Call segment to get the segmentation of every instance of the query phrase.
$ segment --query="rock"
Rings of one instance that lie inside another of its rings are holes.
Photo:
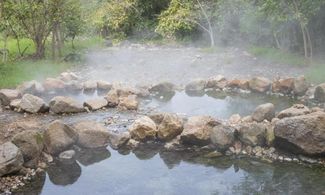
[[[249,81],[247,80],[234,79],[234,80],[229,81],[227,85],[227,87],[233,88],[237,88],[245,90],[249,89]]]
[[[43,99],[40,98],[36,96],[29,94],[24,94],[20,102],[19,107],[23,110],[29,113],[43,113],[48,111],[49,109],[49,108]]]
[[[271,81],[269,79],[262,77],[254,77],[256,78],[252,78],[249,82],[249,88],[253,91],[263,93],[267,92],[270,89],[271,85]]]
[[[70,97],[56,96],[49,102],[50,111],[56,114],[69,113],[76,113],[83,112],[86,110],[82,107],[84,106],[72,98]]]
[[[62,80],[53,78],[48,78],[43,82],[43,86],[46,91],[61,91],[65,89],[65,84]]]
[[[149,116],[155,123],[159,125],[162,121],[163,120],[166,113],[152,113],[154,114],[150,114]]]
[[[114,149],[118,149],[124,146],[129,141],[131,137],[129,132],[124,132],[119,134],[115,133],[111,133],[110,136],[110,146]]]
[[[241,119],[241,116],[239,114],[235,114],[231,116],[228,120],[229,123],[232,124],[236,124],[240,123]]]
[[[21,99],[15,99],[11,101],[9,105],[12,110],[19,109],[20,107]]]
[[[218,75],[213,77],[212,77],[207,80],[206,84],[206,88],[217,88],[222,89],[227,85],[227,81],[225,77],[222,75]]]
[[[65,83],[65,87],[66,91],[68,91],[70,93],[76,94],[81,92],[83,90],[83,86],[80,82],[76,81],[72,80],[74,81],[71,81],[67,83]]]
[[[92,121],[82,121],[73,125],[74,128],[78,135],[78,138],[77,145],[84,148],[99,148],[106,147],[109,143],[109,136],[110,136],[108,131],[104,126],[99,123]]]
[[[59,154],[59,158],[63,160],[70,160],[74,158],[76,154],[77,153],[73,150],[69,150],[62,152]]]
[[[206,81],[202,79],[198,79],[196,80],[195,80],[189,83],[185,86],[185,90],[188,91],[203,91],[205,89],[206,85]]]
[[[83,83],[83,87],[84,91],[82,91],[86,94],[90,94],[94,93],[97,89],[97,82],[95,81],[87,81]]]
[[[1,89],[0,92],[0,103],[4,106],[8,106],[12,100],[17,99],[21,97],[20,93],[16,90],[10,89]]]
[[[216,148],[220,151],[224,151],[228,149],[233,143],[235,139],[235,135],[236,129],[233,127],[229,125],[225,125],[221,124],[222,125],[215,126],[212,130],[210,137],[212,144],[216,146]]]
[[[275,93],[290,94],[292,91],[294,87],[294,78],[288,78],[284,79],[280,79],[273,82],[272,87],[272,92]]]
[[[129,127],[129,131],[132,138],[138,141],[143,141],[151,139],[155,139],[157,131],[157,127],[153,120],[146,116],[136,119],[134,123]]]
[[[293,105],[293,106],[278,113],[277,118],[281,119],[283,118],[297,116],[303,115],[311,113],[310,109],[304,105],[302,104],[297,104]]]
[[[315,89],[314,98],[316,101],[321,102],[325,102],[325,83],[318,85]]]
[[[120,84],[114,84],[112,89],[116,90],[117,93],[119,97],[125,97],[131,95],[137,95],[139,92],[139,90],[135,88],[128,86]]]
[[[276,123],[274,131],[275,131],[275,138],[276,146],[286,149],[294,153],[310,155],[325,155],[325,112],[316,112],[310,114],[282,119]]]
[[[19,171],[22,167],[24,160],[23,161],[23,156],[21,152],[17,146],[10,142],[3,143],[5,144],[0,145],[0,177],[2,177],[4,175]]]
[[[156,84],[152,86],[149,90],[151,92],[158,92],[162,93],[166,92],[164,93],[174,92],[175,90],[175,85],[173,83],[167,82],[163,82]]]
[[[253,122],[253,119],[251,115],[247,115],[249,116],[246,116],[242,118],[242,122],[246,123],[250,123]]]
[[[79,78],[75,73],[69,72],[64,72],[60,74],[59,79],[65,82],[69,82],[78,80]]]
[[[265,104],[259,105],[255,110],[252,115],[252,118],[254,121],[261,122],[266,119],[266,120],[271,121],[275,116],[275,108],[273,104],[271,103],[267,103]]]
[[[109,108],[110,107],[114,107],[118,105],[119,103],[119,96],[116,90],[113,89],[109,91],[105,98],[107,100]]]
[[[126,97],[124,96],[119,98],[119,102],[118,107],[123,109],[130,110],[137,110],[138,108],[139,103],[137,99],[137,96],[135,95],[130,95]]]
[[[78,135],[75,130],[66,125],[62,122],[58,120],[56,120],[49,125],[47,129],[44,133],[43,137],[45,149],[49,154],[54,155],[55,155],[70,148],[70,147],[76,143],[78,139]]]
[[[309,85],[306,80],[304,76],[301,76],[296,78],[295,77],[293,87],[293,91],[296,96],[301,96],[305,94],[305,93],[308,89]]]
[[[210,135],[213,128],[215,126],[219,124],[216,120],[209,116],[193,116],[195,117],[190,117],[186,123],[185,123],[183,131],[181,134],[181,141],[186,144],[202,145],[206,145],[210,143]]]
[[[157,135],[159,139],[165,141],[169,141],[173,139],[178,135],[182,133],[183,127],[183,123],[182,119],[175,114],[173,114],[165,113],[162,120],[159,124],[158,127],[158,131]]]
[[[274,127],[273,120],[272,123],[266,125],[266,145],[268,146],[272,146],[274,142],[275,138]]]
[[[16,88],[21,94],[26,94],[26,93],[39,95],[43,93],[45,89],[44,88],[42,84],[34,80],[30,81],[28,81],[23,83]]]
[[[108,101],[106,99],[102,98],[98,98],[94,99],[86,100],[83,105],[88,108],[88,109],[93,111],[98,110],[102,108],[107,106],[108,105]]]
[[[240,140],[241,141],[245,144],[252,146],[264,146],[266,143],[266,130],[267,130],[265,125],[261,123],[247,123],[245,124],[241,124],[239,128],[239,132],[238,136]]]
[[[27,130],[17,134],[13,137],[12,142],[21,150],[24,160],[24,165],[25,167],[36,168],[38,162],[43,150],[43,136],[40,132],[33,130]]]
[[[97,81],[97,87],[98,91],[103,92],[107,92],[111,90],[112,88],[112,84],[108,82],[104,81]]]

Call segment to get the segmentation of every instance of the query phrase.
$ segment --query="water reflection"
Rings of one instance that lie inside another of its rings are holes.
[[[47,172],[49,178],[53,184],[58,185],[64,186],[75,183],[79,178],[81,175],[81,168],[77,162],[75,161],[66,161],[64,162],[56,160],[54,164],[48,167]]]
[[[111,155],[110,151],[106,148],[102,148],[100,149],[83,149],[77,152],[76,159],[84,166],[88,166],[102,161],[109,158]]]

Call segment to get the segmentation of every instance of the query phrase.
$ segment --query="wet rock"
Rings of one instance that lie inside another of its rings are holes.
[[[119,102],[118,107],[123,109],[130,110],[137,110],[138,108],[139,103],[137,99],[137,96],[135,95],[130,95],[126,97],[124,97],[126,96],[122,97],[119,98]]]
[[[53,78],[48,78],[43,82],[43,86],[46,91],[61,91],[65,89],[65,84],[62,80]]]
[[[78,136],[78,138],[77,145],[84,148],[99,148],[108,146],[109,142],[109,136],[110,136],[108,131],[104,126],[99,123],[92,121],[82,121],[73,125],[74,128]]]
[[[314,98],[316,101],[321,102],[325,102],[325,83],[318,85],[315,89]]]
[[[169,141],[176,137],[178,135],[182,133],[183,127],[183,123],[182,119],[175,114],[173,114],[165,113],[162,120],[161,121],[158,125],[158,131],[157,135],[159,139],[165,141]]]
[[[124,146],[129,141],[131,137],[129,132],[124,132],[119,134],[115,133],[110,133],[109,141],[110,145],[113,149],[118,149]]]
[[[116,90],[113,89],[109,91],[105,98],[107,100],[109,108],[110,107],[114,107],[118,105],[119,103],[119,96]]]
[[[295,77],[293,87],[293,91],[296,96],[301,96],[305,94],[308,89],[309,85],[304,76],[301,76],[296,78]]]
[[[249,82],[249,88],[253,91],[263,93],[267,92],[270,89],[271,85],[271,81],[269,79],[262,77],[254,77],[256,78],[252,78]]]
[[[84,166],[88,166],[102,161],[108,159],[111,155],[110,151],[106,148],[97,148],[95,149],[83,149],[77,152],[76,159]]]
[[[76,154],[77,153],[73,150],[69,150],[62,152],[59,154],[59,158],[63,160],[70,160],[74,158]]]
[[[275,131],[275,141],[277,144],[277,146],[288,150],[291,152],[309,155],[325,155],[325,112],[316,112],[310,114],[282,119],[276,123],[274,131]]]
[[[24,166],[27,167],[32,168],[36,168],[42,152],[43,148],[43,136],[40,132],[33,130],[28,130],[17,134],[13,137],[12,142],[21,150],[24,160]]]
[[[273,104],[271,103],[267,103],[265,104],[259,105],[255,110],[252,115],[252,118],[254,121],[261,122],[266,119],[266,120],[271,121],[275,116],[275,108]]]
[[[186,123],[185,123],[183,131],[181,134],[181,141],[186,144],[202,145],[206,145],[210,143],[210,135],[212,130],[215,125],[221,124],[210,116],[193,116],[195,117],[190,117]]]
[[[59,79],[65,82],[69,82],[78,80],[79,78],[75,73],[71,72],[64,72],[60,74]]]
[[[54,155],[58,154],[59,153],[68,149],[77,142],[78,138],[78,135],[75,130],[64,124],[62,121],[56,120],[49,125],[47,129],[44,133],[43,137],[45,149],[49,154]]]
[[[0,101],[1,105],[6,106],[8,106],[12,100],[17,99],[21,97],[20,93],[16,90],[10,89],[1,89],[0,92]]]
[[[0,146],[0,177],[4,175],[19,171],[21,169],[24,162],[22,153],[21,152],[17,146],[10,142],[7,142],[1,145]]]
[[[21,94],[26,94],[26,93],[39,95],[43,93],[45,89],[44,88],[42,84],[34,80],[30,81],[28,81],[23,83],[16,88]]]
[[[163,93],[174,92],[175,90],[175,85],[173,83],[167,82],[163,82],[156,84],[152,86],[149,90],[151,92],[158,92]]]
[[[23,110],[29,113],[43,113],[48,111],[49,109],[49,108],[43,99],[33,95],[29,94],[24,94],[20,102],[19,107]]]
[[[234,79],[234,80],[229,81],[227,85],[227,87],[234,88],[242,89],[245,90],[249,89],[249,81],[247,80]]]
[[[157,131],[157,127],[154,121],[148,117],[146,116],[145,116],[138,119],[136,119],[134,123],[129,127],[129,131],[132,138],[139,141],[144,141],[150,139],[155,139]]]
[[[180,135],[178,136],[172,140],[168,142],[165,143],[164,148],[165,150],[170,151],[175,151],[184,149],[184,147],[181,142]]]
[[[107,106],[108,105],[108,101],[106,99],[102,98],[98,98],[94,99],[87,100],[84,102],[84,106],[88,108],[88,109],[93,111],[98,110],[102,108]]]
[[[304,105],[302,104],[296,104],[291,107],[287,109],[283,110],[282,111],[278,113],[277,118],[282,119],[282,118],[291,117],[297,116],[304,115],[311,113],[310,109]]]
[[[216,126],[213,128],[210,136],[212,144],[216,146],[216,148],[220,151],[224,151],[228,149],[233,143],[235,139],[235,135],[236,129],[233,127],[229,125],[226,125],[222,124],[217,126]]]
[[[69,113],[76,113],[83,112],[85,111],[82,104],[81,104],[77,101],[74,99],[70,97],[57,96],[52,99],[49,104],[50,110],[52,112],[56,114]]]
[[[280,79],[273,82],[272,87],[272,92],[275,93],[290,94],[292,91],[294,87],[294,78],[288,78],[284,79]]]
[[[97,88],[99,92],[106,93],[111,90],[113,85],[111,83],[104,81],[97,81]]]
[[[95,81],[87,81],[83,83],[83,87],[84,91],[82,91],[86,94],[90,94],[94,93],[97,89],[97,82]]]
[[[226,78],[222,75],[215,75],[217,76],[212,77],[207,80],[206,84],[205,84],[207,88],[215,88],[222,89],[228,84]]]
[[[266,126],[262,123],[247,123],[245,124],[240,124],[238,133],[239,132],[238,136],[240,140],[241,141],[245,144],[252,146],[264,146],[266,143]]]
[[[70,185],[74,183],[78,180],[81,175],[81,171],[82,171],[80,166],[76,161],[68,162],[64,161],[64,162],[59,161],[55,161],[55,163],[51,164],[52,165],[48,167],[47,172],[48,175],[50,180],[53,184],[58,185],[65,186]]]
[[[185,90],[188,91],[203,91],[205,89],[206,85],[206,81],[202,79],[197,79],[193,81],[192,81],[185,86]]]

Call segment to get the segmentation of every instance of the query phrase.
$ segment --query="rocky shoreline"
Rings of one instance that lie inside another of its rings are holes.
[[[143,147],[148,143],[162,145],[164,150],[173,152],[182,151],[190,152],[194,151],[207,158],[216,158],[222,156],[247,156],[257,158],[269,162],[280,161],[325,166],[325,113],[323,108],[325,100],[325,85],[312,86],[308,84],[304,77],[279,79],[272,82],[266,78],[256,77],[248,80],[242,79],[228,80],[220,75],[211,78],[194,80],[184,87],[178,87],[168,82],[164,82],[149,86],[132,87],[118,83],[113,84],[102,81],[88,81],[82,82],[78,76],[73,73],[67,72],[62,74],[57,78],[48,78],[42,83],[35,81],[26,82],[14,89],[0,89],[0,100],[4,109],[9,109],[20,113],[66,115],[112,108],[116,107],[122,110],[138,110],[142,98],[153,96],[160,96],[161,93],[173,95],[176,90],[184,90],[188,93],[201,93],[207,90],[250,92],[265,94],[275,94],[296,98],[303,102],[309,103],[315,107],[310,108],[302,104],[296,104],[291,107],[276,113],[273,103],[266,103],[258,106],[250,116],[241,117],[237,113],[224,121],[208,116],[198,116],[186,117],[171,113],[164,113],[154,112],[138,116],[136,120],[128,127],[128,131],[119,133],[109,130],[103,123],[87,120],[81,121],[71,124],[67,124],[59,120],[55,120],[45,127],[37,130],[32,127],[14,135],[11,141],[0,144],[0,177],[1,181],[0,192],[8,192],[16,189],[20,184],[30,180],[25,178],[30,178],[47,167],[55,159],[68,160],[73,158],[75,154],[74,147],[93,149],[102,148],[110,145],[113,149],[121,151],[128,151]],[[91,94],[96,92],[104,95],[80,102],[72,97],[59,95],[69,93],[76,94],[80,93]],[[48,103],[45,98],[53,95]],[[11,181],[17,181],[17,185]]]

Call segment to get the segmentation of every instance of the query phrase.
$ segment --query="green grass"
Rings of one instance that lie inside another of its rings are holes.
[[[321,83],[325,83],[325,63],[317,63],[319,64],[314,64],[307,70],[306,74],[306,78],[312,83],[317,84]]]
[[[252,46],[254,47],[249,48],[249,52],[258,57],[268,60],[273,63],[278,63],[292,65],[300,66],[304,66],[306,61],[305,62],[304,57],[297,54],[295,54],[279,50],[279,49],[272,48],[268,48],[260,47]]]

